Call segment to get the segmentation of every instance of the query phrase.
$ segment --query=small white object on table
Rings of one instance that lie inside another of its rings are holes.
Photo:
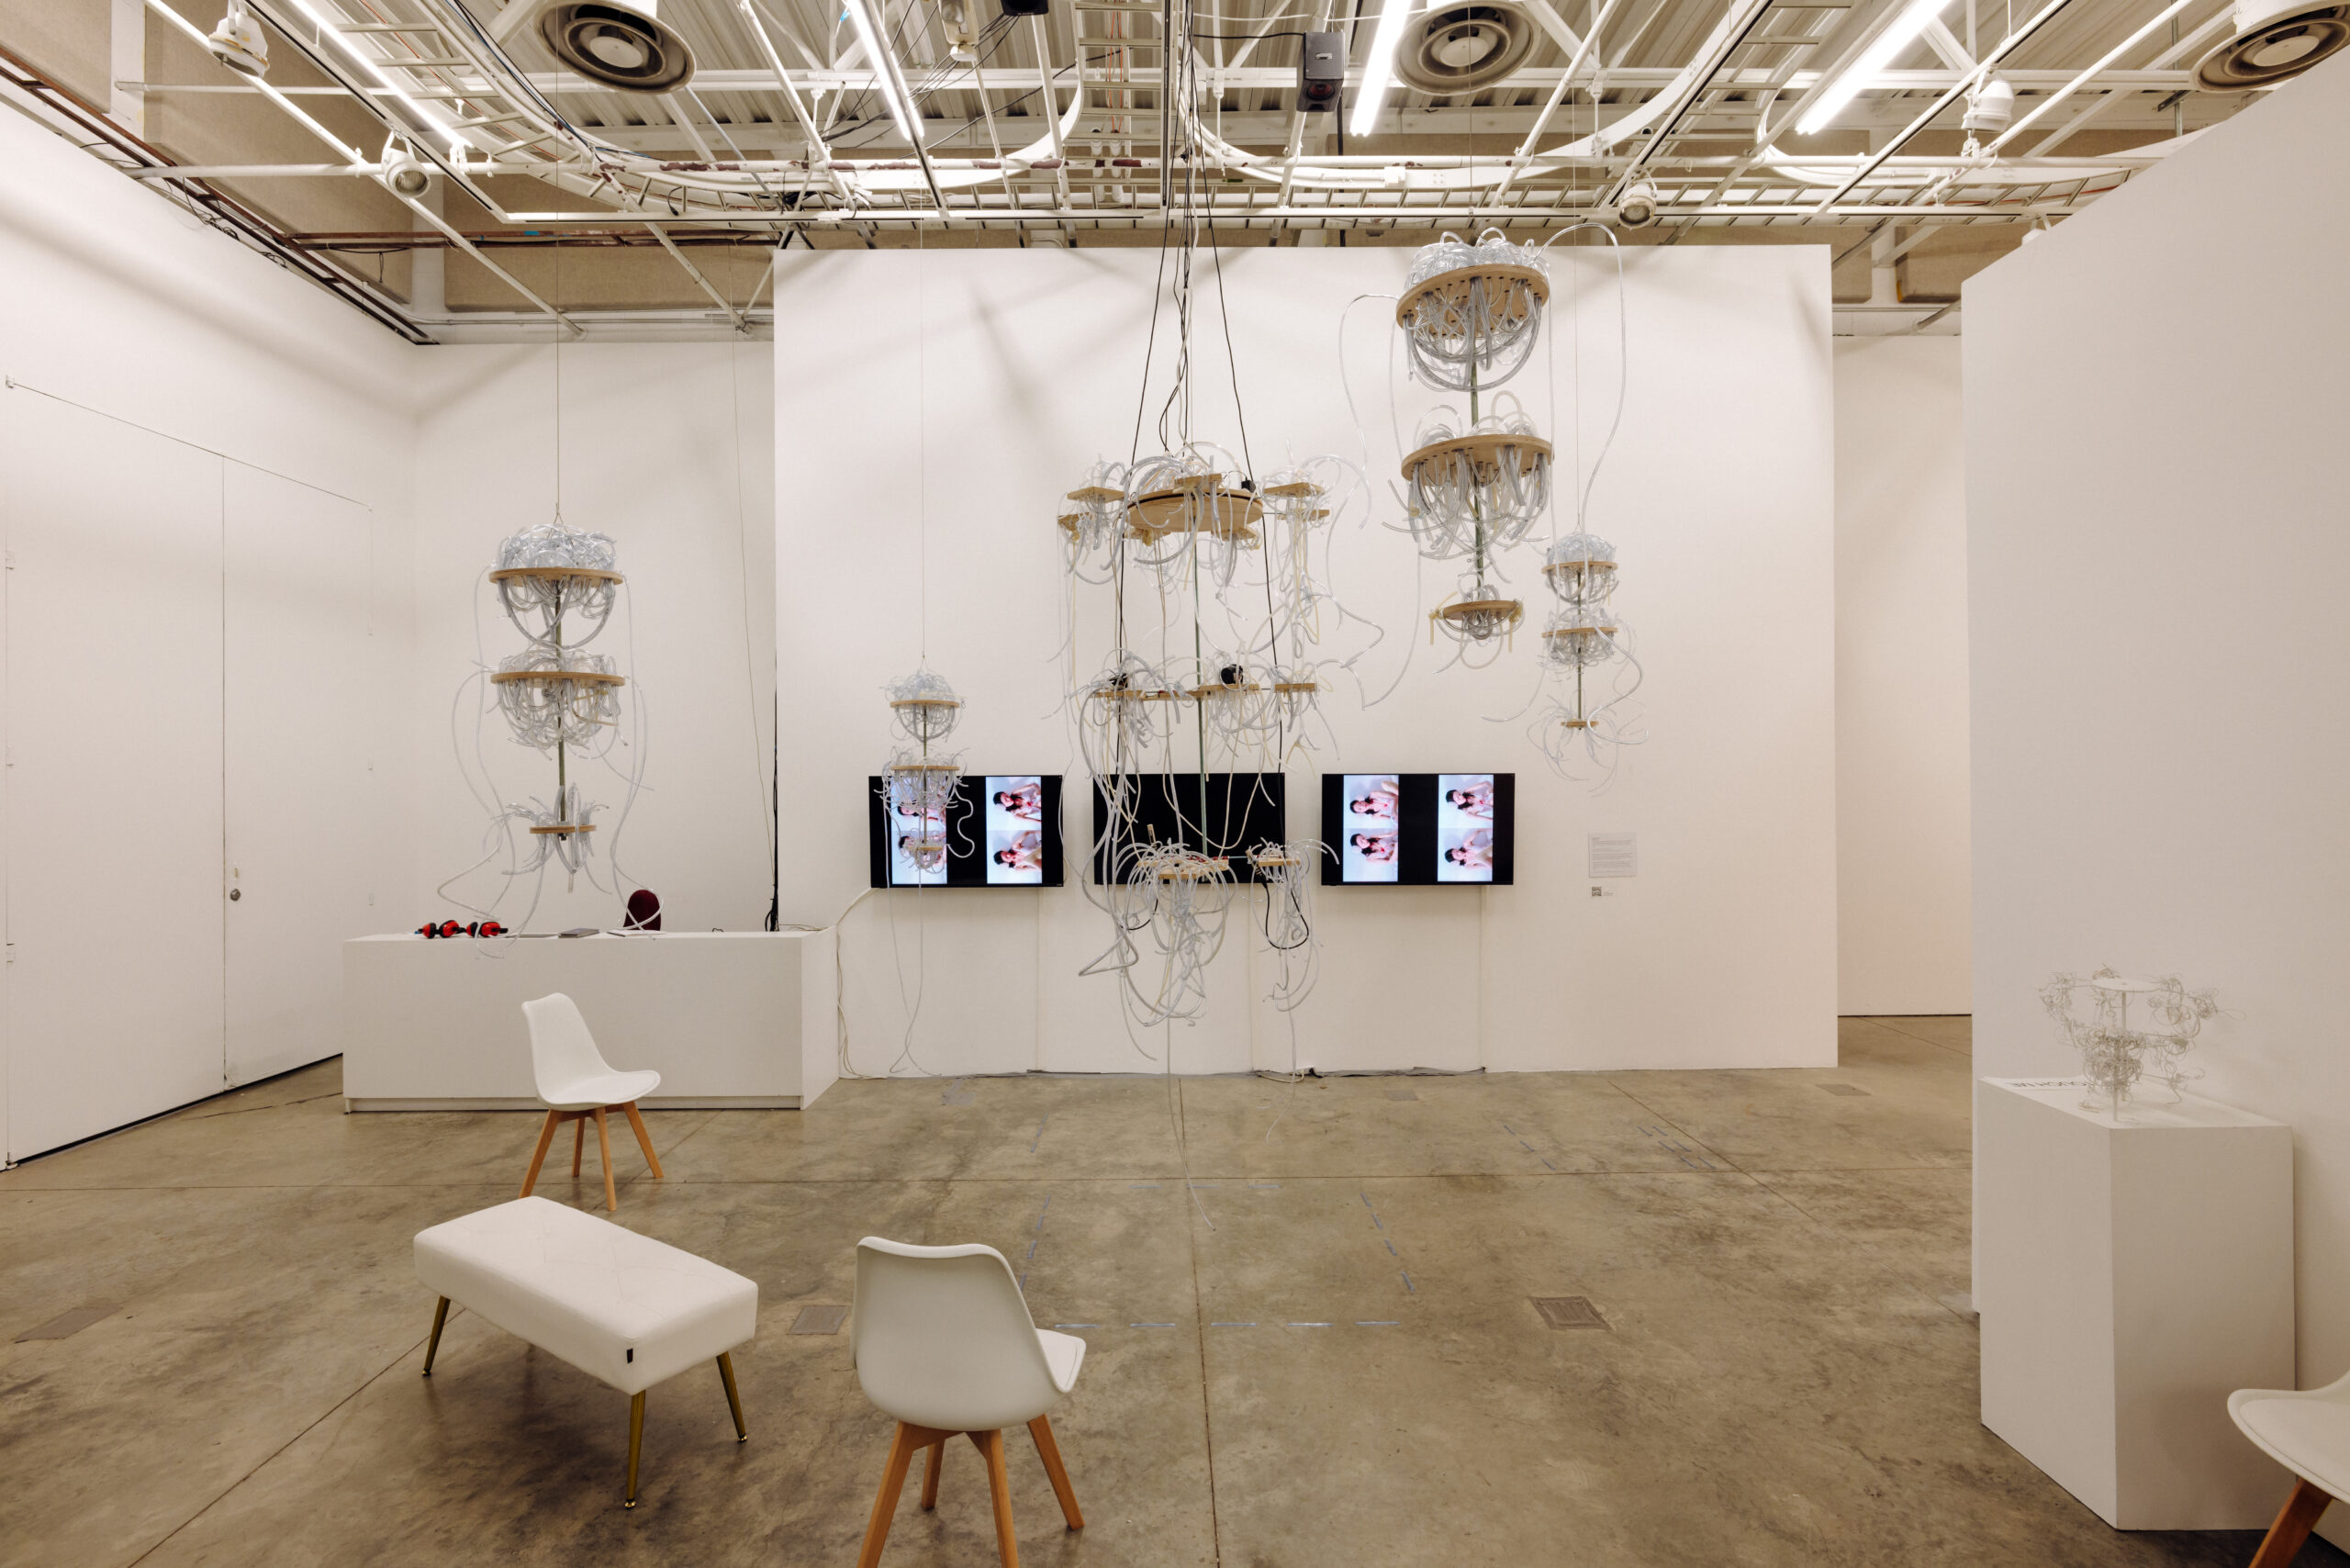
[[[359,937],[344,943],[344,1097],[351,1111],[544,1109],[537,1095],[521,1003],[560,991],[578,1003],[605,1058],[617,1066],[659,1072],[660,1090],[643,1103],[647,1109],[805,1107],[837,1079],[834,933],[637,933],[581,937],[429,939],[416,935]]]
[[[2227,1414],[2230,1393],[2249,1386],[2288,1386],[2294,1378],[2292,1140],[2289,1126],[2188,1094],[2174,1104],[2161,1088],[2123,1107],[2121,1119],[2082,1103],[2099,1095],[2083,1080],[1978,1080],[1975,1086],[1975,1305],[1980,1313],[1982,1421],[2116,1529],[2232,1529],[2266,1528],[2290,1479],[2237,1433]]]
[[[709,1260],[543,1198],[528,1196],[420,1231],[414,1239],[418,1280],[439,1295],[422,1374],[429,1377],[451,1302],[632,1396],[627,1486],[623,1506],[635,1506],[645,1389],[704,1361],[716,1361],[740,1440],[747,1439],[730,1353],[755,1337],[758,1291],[754,1282]]]

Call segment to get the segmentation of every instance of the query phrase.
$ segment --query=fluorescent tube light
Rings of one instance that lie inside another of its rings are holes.
[[[1383,0],[1382,7],[1359,86],[1348,125],[1349,133],[1360,137],[1372,134],[1393,76],[1393,65],[1399,48],[1404,26],[1413,7],[1414,0]]]
[[[892,58],[884,48],[878,19],[867,8],[872,0],[845,0],[845,6],[855,26],[869,64],[875,74],[878,87],[901,133],[915,146],[920,146],[910,105],[901,102]]]
[[[1952,0],[1914,0],[1867,48],[1850,68],[1823,90],[1797,126],[1798,134],[1810,135],[1824,129],[1863,87],[1868,85],[1947,8]]]

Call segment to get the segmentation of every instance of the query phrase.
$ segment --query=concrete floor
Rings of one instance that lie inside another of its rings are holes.
[[[1950,1304],[1968,1283],[1968,1030],[1965,1019],[1846,1020],[1839,1070],[1314,1081],[1042,1079],[843,1082],[811,1113],[654,1113],[666,1182],[622,1146],[621,1223],[723,1262],[760,1286],[761,1336],[735,1357],[753,1440],[735,1444],[715,1372],[663,1383],[648,1398],[643,1506],[621,1510],[626,1399],[468,1315],[453,1312],[432,1379],[417,1376],[432,1303],[410,1271],[415,1230],[513,1195],[536,1125],[519,1114],[341,1114],[338,1063],[325,1063],[0,1174],[0,1295],[7,1339],[84,1305],[114,1310],[68,1337],[0,1345],[0,1564],[852,1563],[891,1430],[858,1391],[845,1338],[789,1332],[803,1305],[847,1303],[858,1236],[992,1243],[1016,1261],[1039,1324],[1075,1325],[1091,1347],[1078,1390],[1054,1418],[1090,1528],[1067,1534],[1025,1436],[1009,1446],[1023,1560],[1033,1565],[1592,1564],[2243,1564],[2257,1536],[2117,1534],[1978,1425],[1975,1330]],[[909,1485],[885,1564],[995,1562],[982,1470],[968,1445],[953,1452],[937,1513],[922,1515]],[[1530,1297],[1587,1295],[1606,1328],[1548,1329]],[[583,1178],[543,1182],[546,1195],[601,1209],[592,1147]],[[1179,1105],[1199,1208],[1184,1193],[1169,1098]],[[2318,1541],[2301,1562],[2350,1562]]]

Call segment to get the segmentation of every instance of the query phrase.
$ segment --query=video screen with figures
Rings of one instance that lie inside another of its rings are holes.
[[[1514,774],[1349,773],[1323,775],[1324,881],[1346,885],[1508,885],[1514,881]]]
[[[874,775],[867,781],[872,887],[1059,887],[1063,881],[1059,775],[966,775],[940,802],[916,788],[902,788],[893,796],[888,778]]]

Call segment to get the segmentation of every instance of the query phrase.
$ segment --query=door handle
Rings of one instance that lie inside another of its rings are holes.
[[[241,901],[241,889],[233,888],[229,890],[229,897],[231,902]]]

